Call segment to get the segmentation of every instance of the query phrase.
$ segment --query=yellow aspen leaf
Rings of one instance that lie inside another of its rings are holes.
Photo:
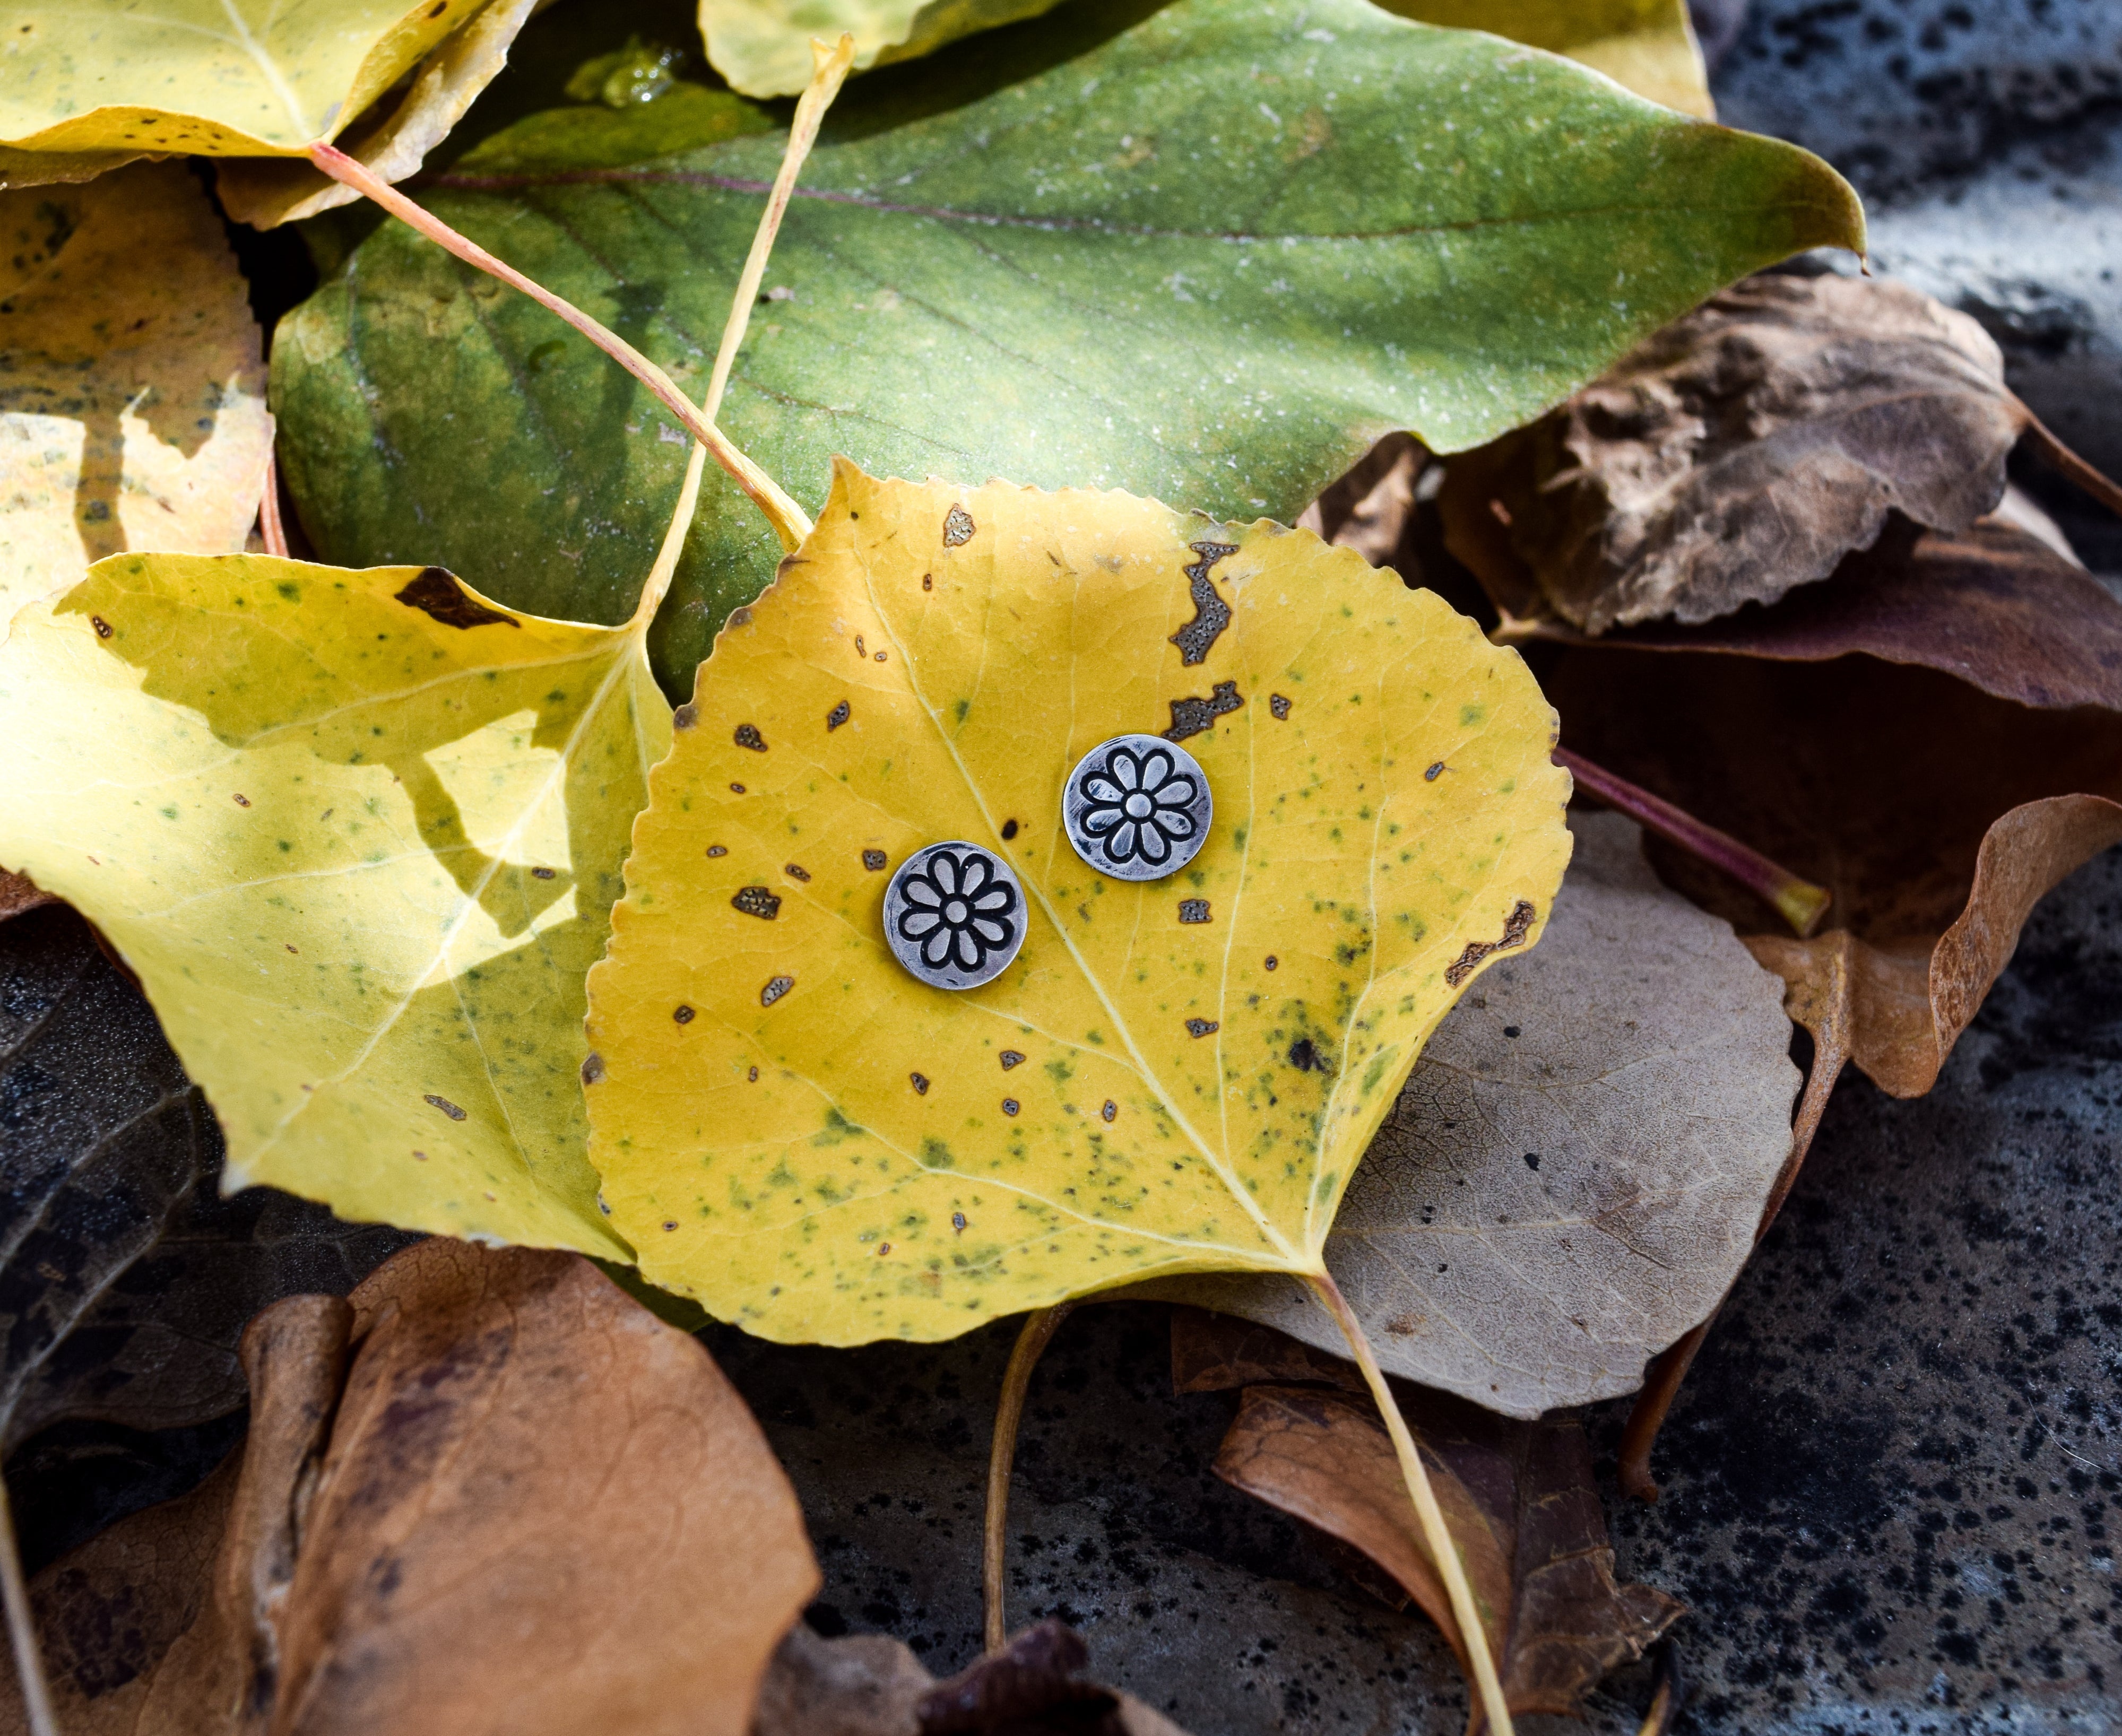
[[[242,277],[207,194],[180,165],[141,165],[87,184],[0,193],[0,252],[9,262],[0,329],[0,640],[15,608],[79,581],[96,558],[143,548],[204,553],[240,551],[258,514],[272,434],[259,337]]]
[[[482,0],[163,0],[149,8],[124,0],[30,0],[12,7],[0,49],[0,143],[34,153],[161,152],[214,156],[296,155],[353,123],[433,47],[483,8]]]
[[[649,1278],[767,1337],[833,1342],[949,1337],[990,1318],[1152,1274],[1233,1269],[1315,1272],[1343,1188],[1432,1029],[1487,961],[1537,939],[1566,864],[1568,776],[1549,762],[1556,719],[1523,664],[1437,599],[1309,534],[1268,522],[1227,526],[1126,494],[877,481],[842,460],[816,530],[717,640],[638,824],[608,957],[591,973],[587,1099],[601,1197]],[[1087,749],[1134,731],[1180,737],[1208,775],[1216,810],[1206,846],[1168,880],[1123,883],[1088,869],[1061,828],[1063,780]],[[1027,895],[1022,951],[985,987],[951,993],[916,981],[886,950],[880,913],[890,872],[927,844],[970,840],[1007,862]]]
[[[1702,119],[1714,119],[1715,111],[1703,55],[1690,21],[1686,0],[1382,0],[1386,11],[1437,26],[1479,30],[1558,54],[1599,71],[1641,96]]]
[[[640,623],[602,628],[501,610],[438,567],[346,571],[267,557],[137,554],[107,558],[63,597],[23,609],[0,658],[0,731],[10,763],[0,788],[0,854],[92,919],[143,982],[170,1041],[217,1113],[227,1143],[227,1188],[265,1183],[329,1203],[340,1216],[471,1238],[631,1256],[596,1211],[579,1084],[584,974],[603,945],[629,826],[645,799],[647,768],[668,748],[671,712],[647,670]]]

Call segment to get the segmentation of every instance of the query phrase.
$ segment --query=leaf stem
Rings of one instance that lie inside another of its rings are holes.
[[[275,445],[269,445],[259,510],[259,531],[265,553],[283,558],[288,558],[289,550],[280,507]]]
[[[25,1705],[29,1736],[58,1736],[35,1629],[34,1617],[21,1569],[10,1501],[3,1479],[0,1481],[0,1597],[4,1597],[6,1617],[18,1680]]]
[[[1487,1638],[1456,1543],[1449,1532],[1410,1432],[1373,1354],[1360,1321],[1345,1300],[1332,1276],[1323,1269],[1304,1276],[1339,1326],[1361,1370],[1391,1440],[1430,1554],[1446,1588],[1473,1676],[1481,1710],[1485,1713],[1492,1736],[1514,1736],[1514,1729]]]
[[[1021,1330],[1004,1372],[992,1440],[989,1482],[984,1523],[983,1572],[984,1616],[984,1651],[991,1654],[1002,1650],[1007,1642],[1005,1566],[1009,1491],[1017,1441],[1031,1373],[1060,1325],[1077,1304],[1072,1300],[1031,1314]]]
[[[713,426],[795,180],[816,138],[824,114],[838,93],[852,64],[855,45],[851,34],[844,32],[836,48],[829,49],[815,37],[811,41],[815,74],[798,103],[782,162],[735,292],[700,413]],[[696,438],[691,447],[678,502],[630,624],[644,632],[666,596],[695,511],[708,446]]]
[[[2064,444],[2022,401],[2012,399],[2022,419],[2022,436],[2028,441],[2036,455],[2087,494],[2117,514],[2122,514],[2122,488]]]
[[[1828,1101],[1848,1060],[1853,992],[1849,935],[1838,933],[1830,982],[1815,1043],[1813,1060],[1794,1118],[1791,1148],[1769,1191],[1752,1244],[1758,1248],[1787,1200],[1816,1134]],[[1694,1328],[1652,1360],[1624,1428],[1618,1454],[1617,1479],[1624,1493],[1641,1500],[1656,1501],[1660,1491],[1649,1470],[1649,1457],[1677,1393],[1724,1304],[1721,1298],[1715,1309]]]
[[[527,295],[582,333],[645,384],[678,422],[709,451],[768,518],[786,549],[792,552],[810,533],[812,522],[801,506],[695,407],[660,367],[609,329],[472,242],[389,184],[361,163],[326,143],[310,147],[309,159],[324,173],[358,191],[459,259]]]
[[[1553,755],[1582,788],[1639,824],[1731,876],[1776,909],[1802,939],[1811,935],[1831,902],[1831,892],[1806,881],[1729,834],[1697,819],[1676,805],[1564,749],[1557,746]]]

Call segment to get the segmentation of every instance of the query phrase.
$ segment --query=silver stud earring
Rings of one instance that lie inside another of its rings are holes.
[[[940,988],[959,990],[978,987],[994,979],[1012,963],[1022,946],[1026,926],[1026,905],[1021,887],[1012,870],[1001,858],[967,842],[952,841],[928,846],[914,853],[894,874],[886,890],[883,917],[886,942],[900,964],[919,981]]]
[[[1080,759],[1064,786],[1063,819],[1069,840],[1082,860],[1101,874],[1124,881],[1150,881],[1168,876],[1189,863],[1204,844],[1213,817],[1213,802],[1207,778],[1199,763],[1184,749],[1153,735],[1132,734],[1108,740]]]

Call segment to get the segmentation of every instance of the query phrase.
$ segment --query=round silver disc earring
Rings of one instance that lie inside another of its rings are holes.
[[[978,987],[994,979],[1013,962],[1022,945],[1026,926],[1026,903],[1021,884],[1007,863],[993,853],[962,840],[927,846],[908,858],[894,874],[885,893],[883,918],[886,942],[900,964],[919,981],[940,988],[959,990]]]
[[[1063,786],[1063,820],[1070,842],[1083,861],[1103,875],[1126,881],[1149,881],[1168,876],[1190,862],[1205,842],[1213,814],[1208,782],[1199,764],[1184,749],[1154,735],[1131,734],[1110,739],[1083,756]]]

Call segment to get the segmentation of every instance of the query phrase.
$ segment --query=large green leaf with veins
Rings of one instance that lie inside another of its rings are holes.
[[[838,450],[875,474],[1124,488],[1233,518],[1289,517],[1384,431],[1407,427],[1442,451],[1480,444],[1565,396],[1638,339],[1735,278],[1812,245],[1863,245],[1856,198],[1824,163],[1796,148],[1681,117],[1563,58],[1482,34],[1419,26],[1355,0],[1180,0],[1161,9],[1089,0],[851,87],[806,168],[720,418],[734,438],[815,511]],[[687,447],[644,392],[545,313],[395,225],[379,228],[279,333],[273,381],[287,469],[312,542],[334,562],[432,562],[467,571],[516,606],[585,619],[623,616],[679,488]],[[564,111],[520,121],[464,156],[420,194],[442,217],[617,329],[696,389],[705,376],[780,143],[748,135],[622,165],[565,169],[539,142]],[[680,693],[729,609],[761,588],[781,551],[755,512],[715,475],[652,649],[666,688]]]

